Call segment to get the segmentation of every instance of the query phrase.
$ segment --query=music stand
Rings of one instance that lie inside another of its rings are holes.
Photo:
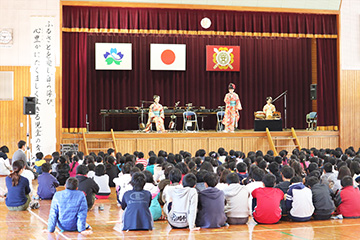
[[[284,96],[284,129],[287,129],[287,108],[286,110],[287,106],[287,100],[286,98],[288,90],[286,90],[286,91],[282,93],[277,97],[274,100],[273,99],[271,103],[274,103],[275,102],[283,96]]]

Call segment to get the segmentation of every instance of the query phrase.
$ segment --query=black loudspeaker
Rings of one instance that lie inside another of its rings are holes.
[[[317,100],[317,84],[311,84],[310,87],[310,100]]]
[[[36,98],[34,97],[24,97],[23,104],[23,111],[24,115],[35,115],[36,113]]]

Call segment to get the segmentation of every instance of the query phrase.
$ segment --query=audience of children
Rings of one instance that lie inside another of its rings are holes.
[[[159,151],[158,157],[151,151],[147,160],[142,152],[122,155],[117,153],[115,162],[115,151],[111,149],[105,153],[101,152],[97,156],[94,152],[88,156],[72,153],[60,156],[55,151],[51,164],[45,162],[38,152],[35,170],[42,173],[38,179],[38,196],[43,200],[53,198],[49,221],[49,231],[53,232],[56,225],[63,231],[77,231],[86,233],[86,211],[91,211],[96,198],[107,198],[111,193],[111,187],[116,186],[117,198],[124,211],[123,218],[123,230],[152,230],[154,220],[166,218],[171,228],[188,228],[193,231],[202,228],[218,228],[226,225],[247,224],[251,215],[258,224],[273,224],[279,222],[282,216],[288,215],[291,221],[327,220],[336,212],[346,218],[360,218],[360,204],[355,200],[360,197],[360,192],[355,181],[360,176],[360,151],[356,154],[353,148],[347,149],[343,155],[341,150],[295,149],[288,160],[286,151],[281,152],[280,156],[275,156],[271,150],[264,155],[261,151],[249,152],[247,156],[241,152],[229,151],[230,155],[220,147],[217,153],[211,151],[207,157],[205,151],[198,152],[196,157],[192,158],[190,153],[181,150],[179,154],[168,154],[164,151]],[[31,188],[34,175],[22,161],[13,161],[13,171],[6,179],[7,192],[6,205],[11,210],[26,210],[29,205]],[[63,211],[74,211],[65,204],[73,197],[75,201],[74,208],[85,210],[85,214],[78,212],[81,224],[74,224]],[[3,146],[0,150],[0,161],[7,157],[8,150]],[[56,193],[56,186],[66,184],[66,190]],[[91,179],[88,174],[90,169],[95,170]],[[52,170],[56,170],[56,180],[52,175]],[[77,178],[71,178],[75,170]],[[97,159],[96,169],[93,160]],[[163,209],[164,217],[160,205],[164,205]],[[79,162],[80,156],[83,161]]]

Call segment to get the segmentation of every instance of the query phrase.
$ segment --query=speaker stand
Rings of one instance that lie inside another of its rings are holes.
[[[30,165],[29,165],[30,167],[32,163],[31,161],[32,157],[32,153],[29,146],[30,142],[29,141],[30,132],[29,134],[30,129],[29,124],[30,120],[29,122],[29,115],[27,115],[27,129],[26,138],[27,136],[26,141],[27,145],[26,156],[27,160]]]

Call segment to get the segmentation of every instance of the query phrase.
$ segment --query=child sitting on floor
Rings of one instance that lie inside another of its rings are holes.
[[[224,193],[220,190],[214,187],[218,184],[219,178],[217,174],[213,173],[207,173],[204,178],[206,189],[198,193],[199,195],[198,214],[197,212],[196,224],[198,227],[205,228],[218,228],[224,226],[226,221],[226,217],[224,211],[224,204],[225,200]]]
[[[130,174],[131,169],[132,167],[130,163],[126,163],[122,168],[122,171],[119,175],[119,177],[113,179],[113,181],[115,184],[117,196],[118,203],[121,204],[121,201],[124,194],[126,190],[126,187],[129,185],[132,178]]]
[[[105,166],[102,164],[100,164],[95,167],[95,172],[94,181],[96,182],[99,187],[99,192],[96,194],[96,198],[99,199],[108,199],[111,192],[111,190],[108,183],[109,183],[109,177],[106,173],[105,175]]]
[[[249,215],[248,203],[249,193],[244,185],[240,185],[240,181],[237,173],[231,173],[227,175],[226,179],[228,186],[221,190],[224,192],[226,204],[225,205],[224,211],[226,215],[227,219],[227,223],[232,225],[245,224],[247,223]]]
[[[48,199],[52,199],[54,194],[56,193],[56,189],[59,185],[59,183],[55,177],[51,174],[50,175],[52,167],[50,163],[44,163],[41,167],[42,173],[38,178],[38,185],[37,194],[39,198],[44,200]]]
[[[77,231],[83,234],[91,234],[90,226],[86,224],[87,212],[87,205],[85,196],[83,192],[77,190],[78,186],[78,180],[75,178],[68,178],[66,182],[66,188],[64,191],[56,192],[51,203],[50,212],[48,222],[48,227],[47,231],[51,233],[55,231],[55,226],[58,226],[61,231]]]
[[[199,230],[195,226],[196,213],[197,209],[198,201],[198,194],[195,188],[197,180],[194,174],[190,173],[185,175],[182,182],[183,188],[177,188],[169,192],[169,196],[168,199],[172,200],[166,204],[163,209],[167,217],[168,222],[172,228],[185,228],[189,227],[190,230]]]
[[[284,196],[287,192],[289,188],[291,179],[294,175],[295,174],[293,168],[289,167],[290,166],[285,165],[281,170],[282,181],[274,187],[279,189],[283,192]],[[288,215],[285,203],[285,202],[284,198],[281,202],[282,216],[285,217]]]
[[[341,181],[342,189],[340,190],[336,196],[335,201],[337,208],[337,212],[338,214],[342,214],[344,218],[360,218],[360,192],[358,188],[354,188],[353,185],[353,178],[350,176],[346,176],[341,179]]]
[[[331,216],[335,209],[335,207],[334,203],[332,199],[332,192],[329,187],[329,186],[324,184],[320,184],[320,180],[316,177],[314,176],[310,176],[312,177],[308,177],[306,181],[306,185],[311,189],[313,198],[313,204],[315,208],[315,210],[313,216],[315,220],[326,220],[330,219]]]
[[[298,176],[294,176],[290,181],[290,186],[288,191],[286,195],[286,202],[285,200],[286,207],[289,212],[289,217],[294,221],[300,222],[309,221],[314,211],[314,208],[312,200],[312,193],[310,189],[305,186],[302,182],[302,177]]]
[[[36,171],[36,173],[41,174],[42,174],[42,171],[41,166],[45,163],[47,162],[43,159],[44,156],[42,152],[38,152],[37,154],[36,152],[36,158],[34,167]]]
[[[253,199],[253,205],[252,203],[253,211],[253,215],[254,219],[257,223],[266,224],[274,224],[278,222],[281,218],[281,214],[280,201],[284,198],[284,194],[280,189],[274,188],[276,182],[276,178],[273,174],[269,173],[264,176],[262,181],[264,184],[265,188],[259,188],[255,189],[252,193]]]
[[[76,177],[79,181],[78,189],[84,192],[85,194],[88,207],[88,211],[90,211],[93,206],[95,202],[95,196],[98,192],[99,191],[99,187],[93,179],[87,177],[87,174],[89,170],[87,166],[85,165],[79,165],[76,170],[77,175],[76,176]]]
[[[133,174],[131,181],[131,185],[133,186],[133,190],[127,191],[125,192],[121,201],[121,206],[124,211],[122,220],[123,222],[123,230],[152,230],[153,226],[153,220],[149,208],[151,204],[152,197],[149,191],[143,189],[145,185],[146,181],[145,175],[141,172],[137,172]]]
[[[162,214],[162,210],[159,201],[158,202],[160,192],[159,188],[156,186],[154,181],[153,176],[150,171],[147,170],[143,171],[143,172],[146,178],[146,183],[144,187],[144,190],[146,190],[150,192],[152,197],[152,199],[150,207],[150,211],[152,215],[154,221],[158,220],[161,216]]]
[[[171,183],[171,184],[166,186],[163,191],[162,198],[162,200],[165,204],[166,205],[171,201],[170,197],[172,194],[171,192],[175,190],[177,188],[182,188],[182,185],[179,184],[181,180],[182,176],[182,175],[181,171],[177,168],[175,168],[171,170],[169,174],[169,179]]]

